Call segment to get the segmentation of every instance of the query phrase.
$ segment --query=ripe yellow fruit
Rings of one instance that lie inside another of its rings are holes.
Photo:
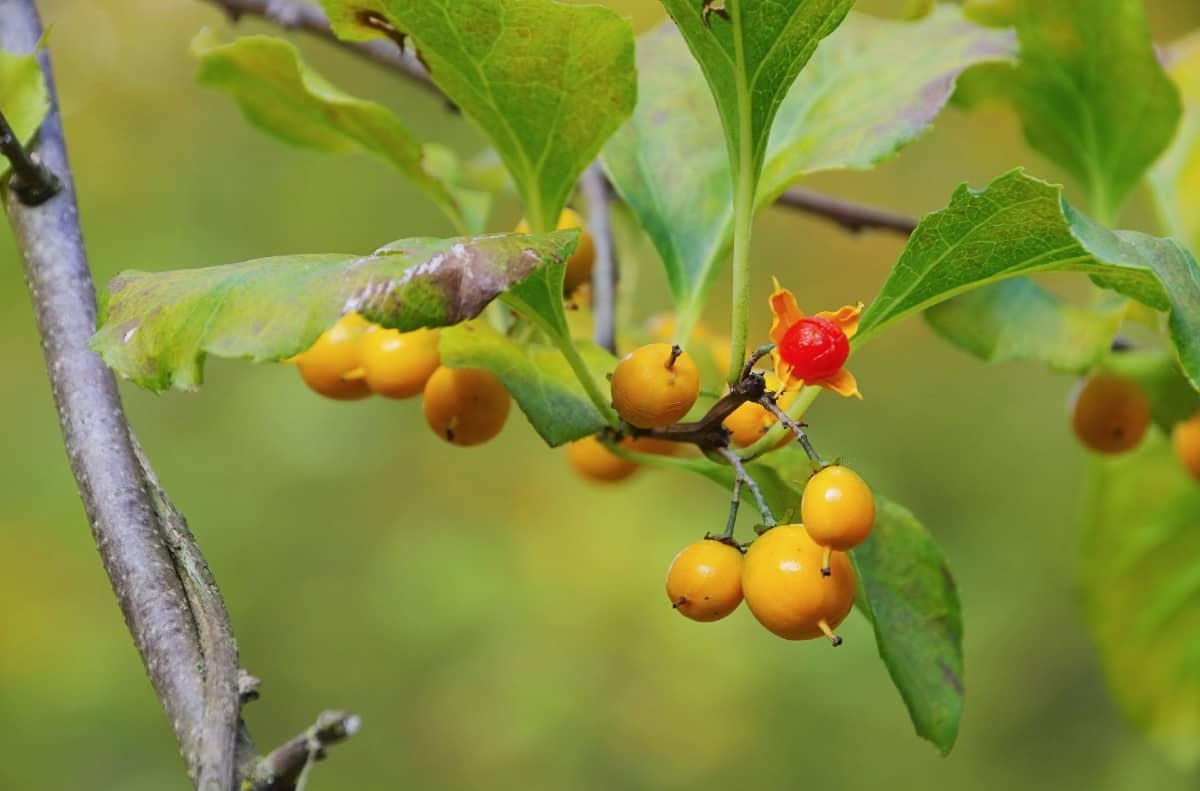
[[[572,293],[576,288],[589,281],[595,260],[595,250],[594,243],[580,215],[570,208],[564,208],[560,215],[557,226],[558,231],[576,228],[582,229],[575,250],[567,261],[563,289],[566,294]],[[514,230],[518,233],[529,233],[529,224],[523,217]]]
[[[492,439],[502,429],[510,408],[511,398],[501,382],[489,372],[478,369],[455,369],[440,367],[431,375],[424,388],[423,409],[427,422],[436,434],[452,444],[463,446],[477,445]]]
[[[671,425],[687,414],[698,398],[700,384],[698,367],[687,353],[664,343],[653,343],[639,348],[626,355],[618,364],[612,376],[611,389],[613,403],[620,416],[633,425],[642,428],[653,428]]]
[[[818,545],[834,550],[847,551],[864,541],[874,525],[876,510],[871,490],[863,479],[848,467],[833,465],[820,470],[809,479],[804,489],[801,506],[801,518],[807,532]]]
[[[1172,441],[1176,456],[1185,469],[1198,481],[1200,481],[1200,412],[1192,417],[1175,425],[1172,432]]]
[[[1151,415],[1149,401],[1136,384],[1124,378],[1106,374],[1096,374],[1083,381],[1077,388],[1072,399],[1072,424],[1075,434],[1084,445],[1097,453],[1114,454],[1129,451],[1140,443],[1150,425]]]
[[[823,549],[814,542],[801,524],[772,527],[751,544],[744,561],[742,587],[747,604],[758,621],[771,632],[786,639],[803,640],[826,636],[837,646],[842,640],[833,633],[852,609],[855,587],[855,577],[850,561],[844,553],[834,552],[830,561],[831,575],[822,575]]]
[[[364,381],[372,392],[389,398],[407,398],[421,393],[429,378],[440,365],[439,336],[437,331],[424,328],[404,333],[391,329],[373,327],[363,334],[358,349],[358,360],[363,372]]]
[[[344,315],[307,350],[291,359],[298,367],[301,377],[310,388],[321,395],[337,400],[357,400],[370,395],[370,390],[360,377],[345,378],[358,368],[358,348],[362,337],[371,324],[359,314],[353,312]]]
[[[639,469],[637,464],[614,453],[601,441],[596,436],[588,436],[567,445],[567,456],[569,465],[583,478],[602,483],[609,483],[621,481],[633,475]]]
[[[667,573],[666,590],[673,607],[684,616],[695,621],[708,622],[719,620],[733,612],[742,601],[742,554],[737,548],[717,540],[705,539],[689,545],[678,553],[671,563]]]

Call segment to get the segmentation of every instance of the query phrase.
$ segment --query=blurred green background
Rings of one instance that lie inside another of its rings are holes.
[[[266,748],[303,729],[322,708],[343,707],[363,715],[364,731],[318,769],[312,788],[532,789],[901,788],[956,789],[1194,789],[1198,777],[1170,767],[1123,722],[1106,693],[1077,611],[1074,581],[1082,452],[1071,439],[1062,404],[1072,382],[1031,366],[983,367],[937,340],[914,319],[867,348],[854,364],[866,401],[821,400],[809,417],[820,449],[849,459],[877,488],[911,507],[939,539],[956,571],[965,610],[968,702],[958,746],[946,759],[915,735],[860,615],[850,617],[844,648],[782,642],[760,629],[744,608],[718,625],[698,625],[673,614],[661,588],[666,565],[679,547],[724,522],[726,493],[681,473],[646,471],[628,486],[603,490],[576,480],[515,411],[499,441],[467,451],[446,446],[426,429],[417,402],[332,403],[307,392],[291,368],[215,361],[202,393],[155,396],[125,386],[127,409],[165,484],[188,517],[227,596],[246,667],[264,680],[263,699],[246,710],[253,733]],[[333,158],[284,147],[247,126],[229,99],[194,87],[187,42],[204,25],[227,26],[218,10],[199,2],[57,0],[44,3],[93,270],[101,284],[123,268],[189,268],[287,252],[365,251],[396,237],[449,234],[449,225],[407,185],[367,158]],[[6,450],[0,457],[0,788],[153,791],[188,787],[167,723],[148,684],[101,569],[64,456],[28,300],[12,243],[0,243],[0,411]],[[948,109],[928,136],[874,173],[822,175],[808,185],[915,214],[941,207],[960,180],[979,186],[1015,164],[1055,180],[1061,173],[1027,149],[1012,114],[997,107],[970,116]],[[771,210],[756,229],[756,288],[765,298],[771,272],[786,280],[807,306],[871,299],[902,246],[901,239],[876,233],[855,237],[786,210]],[[307,58],[338,85],[395,107],[420,134],[471,154],[481,138],[432,98],[320,42],[297,36]],[[1196,4],[1153,0],[1147,3],[1156,40],[1167,41],[1200,24]],[[663,277],[646,259],[639,280],[639,317],[667,307]],[[661,17],[651,0],[613,1],[643,28]],[[1141,197],[1124,218],[1126,226],[1155,230]],[[503,203],[492,219],[499,230],[515,222],[519,207]],[[906,3],[861,1],[861,9],[896,15]],[[724,332],[724,294],[717,293],[709,323]],[[768,327],[764,310],[754,318],[758,336]],[[247,19],[239,31],[272,30]]]

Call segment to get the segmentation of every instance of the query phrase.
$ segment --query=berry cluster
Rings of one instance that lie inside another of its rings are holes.
[[[305,382],[317,393],[338,400],[357,400],[374,394],[402,400],[422,393],[425,418],[436,434],[452,444],[470,446],[485,442],[497,435],[505,423],[510,407],[510,396],[500,381],[489,372],[477,369],[453,369],[441,366],[438,331],[426,329],[403,332],[374,325],[355,312],[345,315],[307,350],[292,359]]]
[[[864,541],[875,522],[875,504],[869,488],[857,474],[842,465],[830,465],[815,473],[805,486],[801,506],[802,524],[777,525],[766,530],[745,549],[726,538],[707,538],[685,547],[673,560],[667,573],[666,590],[673,607],[687,618],[703,622],[719,620],[733,612],[744,599],[756,619],[772,633],[789,640],[805,640],[825,636],[838,646],[842,639],[834,632],[852,609],[856,583],[853,567],[845,552]]]
[[[373,394],[400,400],[422,394],[424,415],[432,430],[446,441],[459,446],[472,446],[487,442],[501,432],[510,410],[511,398],[501,381],[489,372],[478,369],[452,369],[441,365],[438,331],[429,329],[401,332],[373,324],[357,313],[345,314],[307,350],[288,361],[296,365],[304,381],[312,390],[331,399],[348,401],[362,399]],[[569,295],[589,279],[595,258],[594,244],[579,215],[567,207],[560,215],[558,229],[582,229],[576,248],[566,265],[563,293]],[[521,233],[529,232],[525,219],[515,229]],[[599,477],[616,474],[599,470]]]
[[[1079,383],[1071,398],[1071,421],[1073,430],[1080,442],[1092,451],[1103,454],[1118,454],[1130,451],[1139,446],[1151,425],[1152,413],[1149,399],[1136,383],[1123,377],[1105,373],[1095,373]],[[1200,411],[1188,419],[1177,422],[1172,429],[1172,443],[1178,461],[1196,480],[1200,482]]]

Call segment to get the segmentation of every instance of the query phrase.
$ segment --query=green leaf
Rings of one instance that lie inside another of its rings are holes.
[[[944,555],[931,536],[908,510],[877,494],[877,514],[874,528],[866,541],[850,553],[858,580],[855,605],[872,623],[880,656],[904,701],[917,734],[933,743],[944,755],[950,751],[955,741],[963,707],[963,666],[961,610],[957,590]],[[773,459],[748,465],[747,471],[758,484],[774,513],[779,517],[790,511],[797,513],[802,492],[786,481],[796,475],[771,466],[779,460]],[[668,459],[663,466],[685,466],[727,489],[733,487],[733,469],[701,459],[688,460]]]
[[[539,435],[552,447],[598,432],[609,423],[594,405],[558,348],[534,345],[522,346],[481,322],[471,322],[443,331],[440,346],[443,364],[457,368],[480,368],[490,371],[502,381]],[[616,358],[592,343],[580,343],[580,352],[593,376],[601,380],[616,366]]]
[[[273,257],[209,268],[151,273],[135,271],[123,272],[110,282],[101,306],[101,321],[91,345],[112,369],[151,390],[194,389],[202,382],[202,367],[207,355],[263,361],[286,359],[307,348],[343,314],[356,310],[375,323],[402,330],[450,325],[476,316],[490,301],[513,285],[554,263],[560,270],[576,244],[577,230],[540,235],[495,235],[446,239],[415,238],[394,242],[368,255],[302,255]]]
[[[548,0],[475,0],[469,4],[446,0],[322,0],[337,35],[350,39],[405,35],[412,40],[438,86],[488,136],[513,177],[533,231],[552,229],[581,172],[595,157],[606,140],[632,112],[636,99],[632,28],[627,20],[601,6],[571,6]]]
[[[1183,471],[1163,437],[1154,431],[1137,451],[1121,456],[1094,458],[1090,469],[1083,526],[1081,570],[1084,609],[1112,695],[1130,720],[1179,763],[1194,767],[1200,760],[1200,618],[1200,486]]]
[[[1172,139],[1181,113],[1178,92],[1160,66],[1147,27],[1142,0],[1019,0],[1010,12],[1015,20],[1022,53],[1018,67],[991,67],[973,84],[971,93],[1003,97],[1015,105],[1030,145],[1077,180],[1088,193],[1090,210],[1107,222],[1112,221],[1131,190]]]
[[[865,169],[890,156],[923,133],[945,103],[960,72],[978,62],[1011,57],[1015,44],[1011,32],[987,30],[966,22],[955,8],[941,5],[931,16],[916,22],[889,21],[853,13],[820,45],[780,106],[768,146],[757,203],[763,208],[796,179],[818,170],[846,168]],[[703,76],[673,24],[666,23],[638,37],[639,103],[632,119],[611,139],[602,156],[610,179],[653,240],[666,269],[668,280],[680,317],[697,316],[730,245],[733,221],[732,179],[717,114]]]
[[[1200,254],[1200,32],[1196,32],[1172,45],[1168,53],[1168,72],[1180,91],[1183,105],[1183,117],[1173,142],[1149,173],[1151,192],[1167,232],[1189,245],[1193,255]]]
[[[932,537],[908,510],[877,495],[877,520],[868,539],[850,553],[859,579],[856,604],[872,622],[880,654],[907,707],[917,733],[947,754],[955,743],[964,703],[962,635],[963,625],[957,589],[944,556]]]
[[[853,0],[778,0],[770,3],[724,0],[724,18],[716,13],[704,18],[710,0],[662,0],[707,79],[725,134],[729,160],[736,169],[746,167],[755,182],[759,178],[776,112],[820,41],[836,29],[853,4]]]
[[[941,336],[974,356],[989,362],[1036,361],[1046,363],[1052,370],[1073,373],[1089,370],[1107,355],[1124,316],[1124,299],[1110,299],[1095,307],[1078,307],[1067,303],[1043,289],[1028,278],[1017,277],[977,289],[931,307],[924,315],[931,327]]]
[[[231,43],[223,43],[214,31],[204,30],[192,42],[192,53],[200,60],[196,78],[201,84],[230,94],[251,123],[284,142],[327,153],[364,152],[384,160],[409,179],[446,213],[460,230],[481,230],[487,197],[482,193],[454,189],[446,177],[455,174],[456,160],[448,148],[423,146],[390,110],[377,103],[356,98],[335,87],[304,63],[293,45],[281,39],[260,35],[241,38]]]
[[[1011,277],[1045,271],[1071,271],[1089,274],[1095,282],[1168,314],[1168,326],[1182,364],[1193,385],[1200,389],[1200,270],[1195,261],[1174,239],[1162,239],[1131,231],[1110,231],[1075,210],[1062,199],[1061,187],[1028,176],[1018,169],[998,178],[982,192],[960,186],[947,208],[926,216],[917,227],[878,296],[864,314],[854,344],[860,345],[893,322],[964,292]]]
[[[24,144],[28,143],[40,126],[49,110],[49,98],[46,83],[35,54],[15,54],[0,50],[0,108],[17,138]],[[7,175],[9,168],[8,160],[0,156],[0,179]]]

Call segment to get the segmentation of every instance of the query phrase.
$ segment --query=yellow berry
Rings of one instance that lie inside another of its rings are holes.
[[[827,636],[837,645],[841,641],[833,632],[844,620],[852,608],[855,588],[855,578],[850,561],[844,553],[832,552],[829,576],[822,573],[824,549],[816,544],[800,524],[773,527],[753,542],[745,556],[742,585],[747,605],[758,621],[771,632],[786,639],[803,640]]]
[[[706,539],[690,544],[679,552],[669,566],[665,588],[673,607],[684,616],[695,621],[708,622],[719,620],[733,612],[742,601],[742,554],[737,548],[717,540]]]
[[[392,398],[407,398],[421,393],[427,381],[440,364],[440,356],[438,347],[439,335],[437,331],[424,328],[404,333],[395,330],[373,327],[364,334],[358,347],[358,358],[366,384],[373,393]]]
[[[633,425],[642,428],[652,428],[670,425],[682,418],[693,406],[699,393],[699,374],[696,364],[688,354],[664,343],[655,343],[638,348],[624,357],[618,364],[612,376],[611,389],[613,403],[620,416]]]
[[[1176,456],[1185,469],[1198,481],[1200,481],[1200,412],[1192,417],[1175,425],[1172,432],[1172,441]]]
[[[1096,374],[1081,382],[1072,397],[1072,424],[1075,434],[1084,445],[1098,453],[1114,454],[1130,450],[1139,444],[1149,427],[1151,416],[1149,401],[1137,385],[1121,377],[1105,374]]]
[[[455,369],[440,367],[431,375],[424,388],[423,409],[427,422],[437,435],[455,445],[466,446],[478,445],[491,439],[502,429],[509,411],[511,399],[500,380],[487,371],[476,369]]]
[[[822,469],[810,478],[804,489],[801,506],[802,521],[810,537],[820,546],[840,551],[848,551],[865,540],[874,525],[876,510],[872,493],[863,479],[847,467],[834,465]]]
[[[635,462],[625,459],[613,452],[595,436],[588,436],[567,445],[567,456],[570,466],[583,478],[597,482],[608,483],[621,481],[633,475],[639,467]]]
[[[309,349],[292,358],[306,384],[317,393],[336,400],[357,400],[370,395],[370,390],[361,377],[352,376],[358,369],[358,347],[362,337],[371,324],[359,314],[351,312],[341,317],[332,328],[323,333]]]

